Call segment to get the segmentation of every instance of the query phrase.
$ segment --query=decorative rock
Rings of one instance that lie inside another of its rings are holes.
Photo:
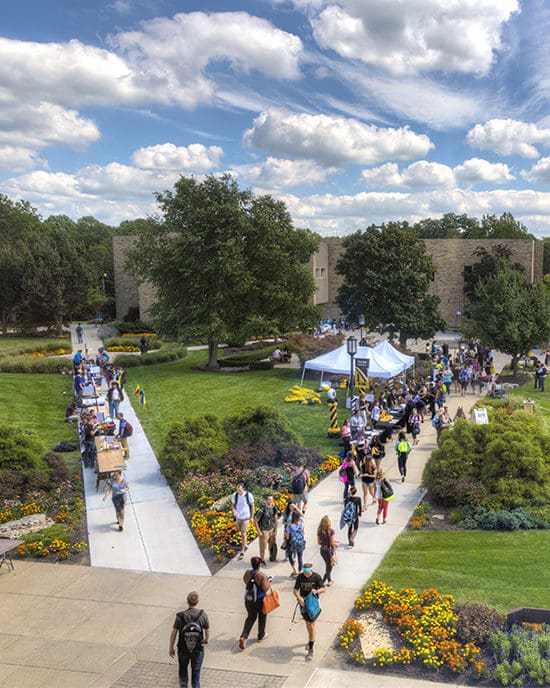
[[[43,513],[29,515],[14,521],[10,521],[0,525],[0,537],[11,539],[19,539],[21,536],[37,532],[53,525],[54,521]]]
[[[384,623],[382,614],[377,610],[372,610],[361,615],[358,619],[363,625],[365,629],[365,633],[360,636],[361,649],[367,659],[373,658],[375,650],[382,648],[398,652],[402,643],[396,632]]]
[[[445,518],[444,514],[433,514],[432,518],[434,519],[441,520],[441,521],[445,520]]]

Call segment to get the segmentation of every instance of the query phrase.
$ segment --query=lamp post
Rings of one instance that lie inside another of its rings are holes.
[[[358,320],[360,327],[360,345],[362,345],[363,339],[363,328],[365,324],[365,317],[363,314],[359,315]]]
[[[354,370],[353,361],[354,357],[357,352],[358,343],[357,338],[353,336],[348,337],[346,341],[347,352],[350,357],[350,368],[349,389],[350,401],[353,396],[354,376]]]
[[[108,273],[104,273],[101,277],[102,289],[104,299],[106,298],[106,294],[105,281],[108,275],[106,274]]]

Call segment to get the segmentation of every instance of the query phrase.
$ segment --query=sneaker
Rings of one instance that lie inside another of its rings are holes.
[[[238,556],[238,559],[241,560],[244,558],[244,553],[242,552],[240,552]]]
[[[307,662],[308,661],[312,661],[313,657],[313,649],[308,649],[308,651],[305,658]]]
[[[401,481],[403,484],[405,481],[405,476],[402,476]]]
[[[269,634],[267,633],[263,633],[265,634],[260,638],[259,636],[257,640],[259,642],[261,642],[268,638],[269,636]]]
[[[121,525],[119,525],[118,528],[119,531],[123,531],[123,526]]]
[[[245,650],[246,646],[246,639],[241,637],[240,639],[239,637],[239,647],[241,651]]]

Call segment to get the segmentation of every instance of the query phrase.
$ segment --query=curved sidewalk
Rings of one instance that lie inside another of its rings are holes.
[[[160,471],[158,461],[128,398],[132,391],[127,389],[120,408],[133,427],[133,436],[129,439],[130,455],[125,472],[130,488],[129,500],[126,508],[124,532],[117,531],[111,499],[103,501],[104,482],[96,492],[96,475],[92,470],[83,468],[90,558],[92,566],[144,571],[210,576],[210,572],[205,560],[169,486]],[[71,336],[73,351],[86,346],[92,358],[102,344],[97,335],[97,328],[93,325],[83,325],[83,344],[78,344],[74,325],[71,325]]]

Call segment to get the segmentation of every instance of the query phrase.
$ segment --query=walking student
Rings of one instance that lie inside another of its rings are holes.
[[[128,498],[128,492],[129,486],[127,482],[123,477],[121,471],[115,471],[112,479],[107,484],[103,499],[105,501],[108,495],[112,494],[112,501],[115,509],[117,522],[119,531],[123,531],[125,511],[125,505]]]
[[[278,512],[273,500],[273,495],[267,495],[265,499],[265,503],[256,511],[254,523],[259,536],[259,552],[262,565],[265,565],[265,552],[267,547],[276,540],[278,521]]]
[[[131,436],[132,431],[131,426],[127,420],[124,417],[123,412],[117,413],[118,428],[116,436],[119,440],[122,447],[123,456],[126,461],[130,458],[130,454],[128,442],[128,437]]]
[[[178,642],[179,688],[188,688],[188,668],[191,664],[191,688],[200,688],[200,674],[204,656],[204,645],[208,644],[209,638],[209,622],[207,614],[202,609],[198,609],[199,597],[198,592],[194,591],[187,595],[188,610],[177,612],[169,642],[169,656],[174,658],[175,652],[174,648],[176,639],[179,633]]]
[[[308,499],[308,493],[307,488],[310,478],[310,474],[305,464],[301,464],[293,469],[291,476],[291,487],[293,494],[293,500],[305,515],[307,507]]]
[[[357,487],[352,487],[344,508],[343,513],[346,517],[344,520],[348,527],[348,543],[350,547],[354,547],[355,538],[359,528],[359,519],[362,514],[361,499],[357,492]]]
[[[335,541],[335,532],[332,528],[330,518],[326,514],[320,521],[317,531],[317,540],[320,547],[320,553],[325,563],[325,572],[322,579],[323,585],[326,582],[327,587],[331,587],[333,583],[331,576],[333,565],[333,559],[337,545]]]
[[[313,658],[314,645],[316,638],[316,620],[320,612],[320,608],[315,611],[315,600],[307,597],[310,595],[317,598],[320,594],[325,592],[322,579],[320,575],[313,571],[313,565],[310,563],[304,563],[303,572],[297,577],[294,588],[294,594],[298,602],[302,616],[306,624],[308,635],[308,639],[306,660],[310,662]]]
[[[247,532],[250,520],[254,513],[254,499],[252,494],[245,489],[244,485],[241,483],[237,485],[236,491],[232,496],[231,500],[232,510],[236,523],[237,529],[241,535],[241,551],[239,554],[239,559],[243,559],[244,555],[248,548],[247,537]]]
[[[109,414],[112,419],[116,419],[119,412],[119,408],[120,404],[124,399],[124,395],[117,382],[112,382],[110,387],[107,393],[107,398],[109,406]]]
[[[304,528],[303,514],[298,510],[293,510],[290,523],[287,527],[287,550],[289,562],[292,568],[291,576],[296,577],[302,571],[303,559],[303,552],[306,546],[306,542]],[[298,569],[295,567],[297,562]]]
[[[243,576],[243,581],[245,584],[245,606],[247,614],[239,641],[239,648],[244,651],[247,640],[254,624],[258,619],[258,643],[267,638],[266,627],[266,622],[267,616],[263,610],[263,599],[270,589],[272,577],[265,574],[261,569],[261,561],[260,557],[253,556],[251,560],[252,569],[245,572]]]
[[[395,444],[395,448],[397,455],[399,472],[401,476],[401,481],[404,482],[407,474],[407,462],[408,456],[412,449],[410,442],[406,438],[405,431],[400,431]]]
[[[385,477],[384,471],[378,470],[376,474],[376,478],[375,482],[376,488],[376,495],[378,503],[378,508],[375,524],[380,525],[380,518],[382,515],[382,525],[387,522],[388,509],[389,501],[392,497],[393,493],[393,489]]]

